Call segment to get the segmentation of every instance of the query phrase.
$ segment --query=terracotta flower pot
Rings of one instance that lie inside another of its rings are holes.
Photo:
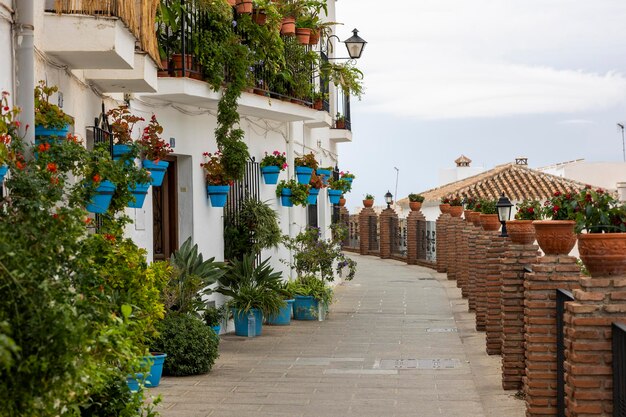
[[[541,221],[532,221],[535,228],[536,237],[538,244],[545,255],[568,255],[576,243],[576,236],[574,232],[575,221],[569,220],[545,220]]]
[[[375,200],[363,200],[363,204],[365,208],[369,208],[373,207],[374,201]]]
[[[253,5],[251,0],[237,0],[236,9],[237,13],[242,14],[252,14],[253,9]]]
[[[253,20],[256,24],[262,26],[263,24],[264,26],[267,21],[267,15],[264,9],[258,9],[253,12]]]
[[[237,2],[236,0],[227,0],[229,5],[231,6],[235,6]]]
[[[193,56],[188,54],[184,55],[185,69],[184,74],[182,70],[183,64],[183,54],[172,54],[172,67],[177,70],[173,72],[173,77],[187,77],[191,75],[192,66],[193,62]]]
[[[535,230],[533,224],[533,220],[513,220],[511,221],[507,221],[506,224],[508,234],[512,242],[518,244],[532,244],[535,240]]]
[[[475,227],[482,227],[481,221],[480,218],[481,213],[479,212],[474,212],[475,214],[473,215],[472,222]]]
[[[464,210],[463,217],[464,215],[464,219],[468,222],[471,221],[470,218],[472,212],[473,214],[473,211],[469,210]]]
[[[320,99],[313,101],[313,108],[316,110],[322,110],[323,108],[323,101]]]
[[[450,210],[450,205],[448,204],[440,204],[439,206],[441,213],[445,214],[449,214]]]
[[[483,230],[488,231],[498,231],[501,225],[497,214],[483,214],[481,213],[479,217],[481,226],[482,226]]]
[[[421,209],[422,203],[422,202],[415,201],[413,202],[409,202],[409,204],[411,211],[418,211]]]
[[[307,45],[309,44],[311,29],[309,28],[297,28],[296,30],[296,34],[298,42],[303,45]]]
[[[344,198],[340,198],[339,202],[339,206],[342,207],[344,207],[346,203],[346,199]]]
[[[314,30],[311,30],[309,41],[309,45],[315,45],[319,42],[320,38],[320,34],[318,30],[312,29]]]
[[[336,120],[335,123],[335,128],[338,129],[345,129],[345,120]]]
[[[292,36],[296,34],[296,29],[295,18],[291,17],[284,17],[282,21],[281,32],[282,35],[288,36]]]
[[[465,216],[466,221],[472,223],[477,219],[480,213],[476,212],[472,210],[465,210],[464,214]]]
[[[592,277],[622,276],[626,275],[626,233],[594,233],[590,234],[578,234],[578,248],[581,259]]]
[[[461,216],[463,212],[463,207],[461,206],[450,206],[449,211],[450,215],[453,217],[461,217]]]

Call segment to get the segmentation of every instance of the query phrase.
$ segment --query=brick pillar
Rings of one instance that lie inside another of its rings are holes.
[[[359,233],[360,231],[359,240],[360,246],[359,250],[361,255],[367,255],[369,252],[370,242],[370,229],[369,218],[372,216],[377,216],[373,208],[363,208],[359,214]]]
[[[436,255],[436,268],[437,272],[443,273],[447,272],[447,248],[448,244],[447,240],[448,234],[447,232],[448,224],[451,218],[449,214],[445,213],[441,213],[436,222]]]
[[[447,276],[449,280],[456,280],[458,275],[459,262],[458,261],[458,251],[460,243],[460,234],[463,222],[463,220],[459,217],[451,217],[448,224],[447,231],[447,239],[446,241],[448,246],[447,255]]]
[[[537,258],[537,264],[532,266],[533,272],[525,275],[524,290],[524,345],[526,362],[525,373],[523,379],[523,388],[526,395],[527,411],[526,416],[533,417],[552,415],[556,415],[556,288],[569,289],[579,288],[580,276],[580,269],[576,263],[576,258],[568,256],[544,256]]]
[[[468,295],[469,259],[469,239],[470,231],[473,225],[466,221],[460,226],[457,260],[458,260],[457,273],[457,287],[461,288],[462,297],[467,299]]]
[[[475,295],[476,325],[476,330],[481,331],[486,331],[486,326],[487,299],[486,288],[486,278],[490,268],[487,262],[487,252],[491,245],[494,235],[498,232],[488,232],[483,230],[479,232],[476,240],[475,279],[474,291]]]
[[[469,259],[468,264],[468,280],[467,284],[468,306],[469,311],[475,311],[476,307],[476,274],[479,263],[477,257],[478,246],[477,245],[478,237],[482,230],[482,228],[473,225],[469,227],[468,236],[468,255]]]
[[[417,264],[417,259],[421,256],[421,260],[425,256],[419,252],[421,252],[420,243],[421,230],[420,229],[420,223],[426,221],[422,211],[418,210],[416,211],[411,211],[407,218],[407,263],[411,265]]]
[[[485,291],[487,299],[487,304],[485,321],[486,335],[486,352],[491,355],[500,354],[502,341],[501,294],[502,281],[501,274],[501,263],[510,242],[509,238],[503,238],[498,235],[492,236],[491,244],[487,251],[487,273],[485,277]]]
[[[381,213],[380,218],[380,257],[383,259],[387,259],[391,257],[392,250],[391,246],[392,242],[391,237],[391,233],[396,231],[392,231],[391,224],[391,219],[393,218],[397,219],[398,217],[397,213],[391,208],[387,208]]]
[[[525,371],[524,326],[524,267],[537,264],[539,254],[537,245],[521,245],[509,243],[501,261],[500,267],[502,284],[500,289],[501,317],[502,332],[500,341],[502,358],[502,385],[505,390],[516,390],[520,388]]]
[[[575,301],[566,304],[565,331],[566,360],[565,364],[566,376],[566,414],[571,417],[586,416],[612,416],[613,405],[612,398],[613,375],[612,368],[612,349],[611,322],[626,322],[626,276],[609,278],[595,277],[583,277],[580,281],[582,289],[573,290]]]

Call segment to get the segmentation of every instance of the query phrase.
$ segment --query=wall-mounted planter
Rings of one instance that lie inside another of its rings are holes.
[[[268,324],[273,325],[290,325],[292,309],[292,306],[295,300],[291,299],[289,300],[285,300],[286,305],[281,308],[279,313],[275,316],[268,317]]]
[[[148,192],[149,186],[150,188],[150,183],[140,184],[142,183],[136,183],[134,188],[129,186],[128,188],[136,200],[133,203],[132,201],[128,203],[128,207],[135,208],[142,208],[144,202]]]
[[[219,335],[221,330],[221,325],[219,324],[215,326],[211,326],[212,330],[214,331],[216,335]]]
[[[226,205],[227,197],[230,189],[230,185],[207,185],[207,192],[209,196],[211,203],[212,207],[223,207]]]
[[[313,169],[308,167],[300,166],[295,166],[295,171],[297,178],[298,183],[303,184],[309,184],[313,171]]]
[[[322,176],[322,180],[325,185],[327,185],[329,180],[332,176],[332,170],[318,169],[317,168],[316,173],[318,176]]]
[[[3,182],[6,175],[8,171],[8,165],[4,164],[6,165],[0,165],[0,184]]]
[[[342,179],[350,183],[351,185],[354,179],[353,177],[343,177],[339,178]]]
[[[311,296],[303,296],[297,295],[293,304],[294,318],[296,320],[317,320],[318,318],[319,305],[318,300]]]
[[[342,192],[341,190],[337,190],[329,189],[328,192],[329,199],[332,205],[333,204],[338,204],[342,194]]]
[[[282,19],[281,30],[281,35],[290,36],[292,36],[296,34],[296,19],[293,17],[285,17]]]
[[[236,4],[236,10],[238,14],[252,14],[253,8],[253,4],[251,0],[238,0]]]
[[[239,336],[248,336],[249,313],[245,314],[238,309],[232,308],[235,327],[235,334]],[[263,316],[261,310],[255,309],[257,308],[253,308],[249,311],[253,314],[255,321],[255,336],[261,335],[262,331],[262,322]]]
[[[276,185],[278,181],[278,179],[280,172],[280,168],[277,166],[265,166],[267,167],[262,167],[261,170],[264,180],[267,185]]]
[[[132,149],[130,145],[122,144],[116,144],[114,145],[113,146],[113,160],[117,161],[118,160],[122,158],[126,155],[130,153]]]
[[[309,194],[307,198],[307,201],[309,205],[315,205],[317,202],[318,195],[320,190],[316,188],[310,188],[309,190]]]
[[[281,192],[281,204],[285,207],[292,207],[293,203],[291,199],[291,195],[292,195],[291,189],[287,188],[283,188]]]
[[[101,214],[105,213],[108,209],[112,199],[116,186],[115,184],[108,180],[103,180],[100,184],[96,189],[96,194],[92,198],[91,202],[86,207],[87,211],[94,213]]]
[[[161,186],[168,166],[169,162],[162,160],[156,162],[146,159],[145,158],[142,162],[143,167],[150,172],[151,185],[156,186]]]
[[[65,137],[69,132],[69,124],[62,128],[47,128],[40,125],[35,125],[35,136],[40,138],[51,137]]]

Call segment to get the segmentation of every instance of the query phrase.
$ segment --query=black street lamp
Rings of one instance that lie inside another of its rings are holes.
[[[500,237],[509,237],[506,229],[506,221],[510,220],[511,210],[513,205],[510,200],[506,197],[503,191],[496,205],[498,213],[498,218],[502,225],[502,229]]]
[[[360,58],[367,42],[358,35],[358,30],[354,28],[353,32],[353,36],[343,41],[348,51],[349,58],[337,57],[327,57],[328,60],[350,59],[354,60]],[[331,38],[336,38],[340,43],[341,41],[338,36],[334,35],[330,35],[327,39],[326,44],[326,52],[330,51],[329,50],[329,43]]]
[[[392,204],[393,200],[393,195],[392,195],[389,190],[385,195],[385,201],[387,205],[387,209],[389,209],[391,204]]]

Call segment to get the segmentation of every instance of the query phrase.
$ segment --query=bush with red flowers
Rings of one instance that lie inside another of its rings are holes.
[[[229,185],[233,180],[227,175],[223,161],[223,154],[219,151],[212,153],[205,152],[203,155],[206,161],[200,164],[205,173],[205,178],[207,185]]]
[[[281,171],[287,168],[286,157],[285,152],[280,152],[276,150],[269,154],[266,152],[263,158],[260,163],[261,168],[271,166],[275,166],[280,168]]]
[[[517,211],[515,215],[515,220],[540,220],[541,218],[542,210],[540,202],[536,200],[525,199],[520,203],[516,205]]]
[[[169,153],[173,152],[169,145],[160,137],[163,132],[163,128],[157,120],[155,115],[152,115],[149,124],[144,129],[141,137],[138,142],[139,145],[144,158],[157,163],[162,159],[164,159]]]
[[[576,212],[577,202],[574,194],[570,192],[566,192],[556,191],[551,198],[544,202],[544,206],[542,212],[542,216],[547,219],[558,220],[574,220],[576,216]]]
[[[626,204],[620,203],[615,197],[605,190],[599,188],[594,190],[591,186],[587,186],[574,196],[576,204],[575,212],[576,228],[577,234],[584,230],[588,233],[621,233],[626,232]]]

